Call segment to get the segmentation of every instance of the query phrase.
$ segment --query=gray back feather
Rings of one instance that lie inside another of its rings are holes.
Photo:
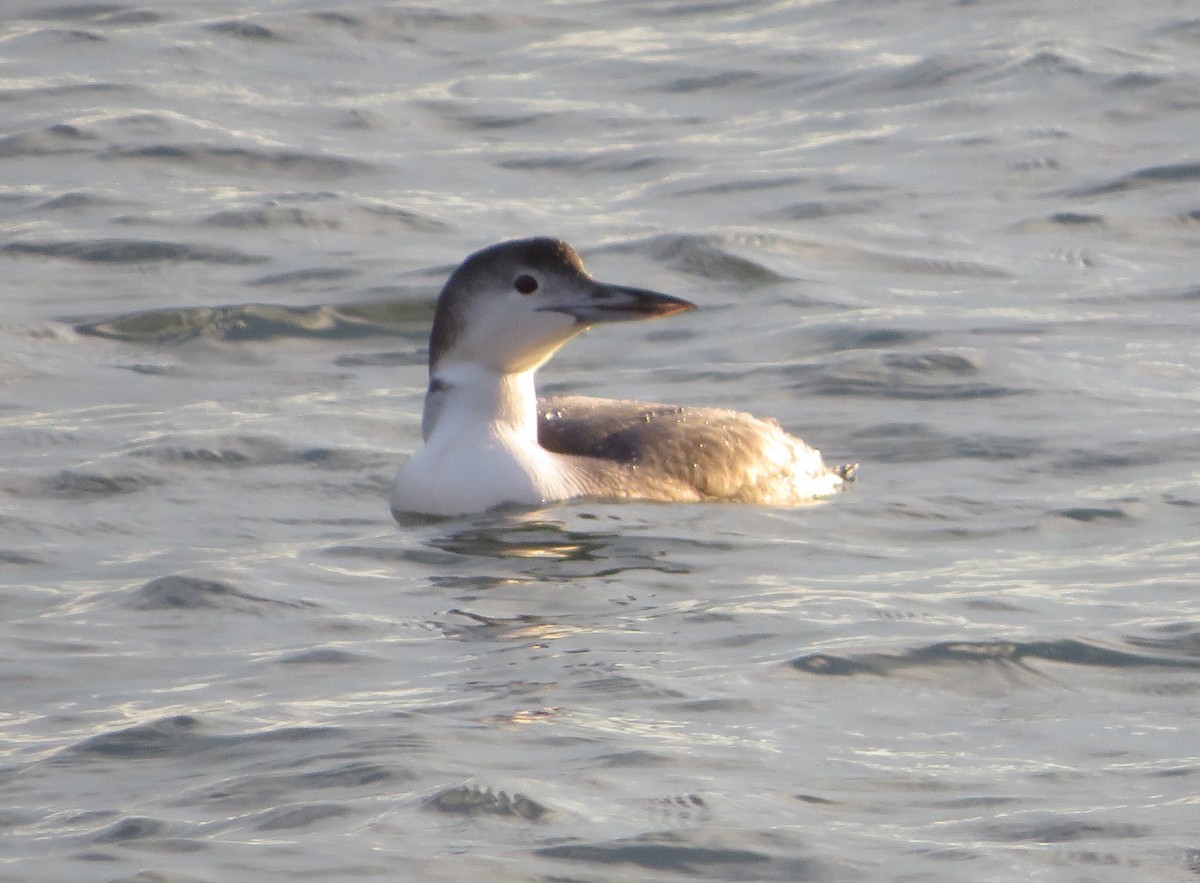
[[[684,408],[671,405],[574,396],[552,396],[539,399],[539,442],[544,448],[560,454],[593,459],[592,470],[603,474],[607,483],[636,481],[638,487],[657,486],[667,499],[717,499],[755,501],[778,498],[795,470],[811,471],[810,462],[821,463],[809,446],[784,432],[776,422],[721,408]]]

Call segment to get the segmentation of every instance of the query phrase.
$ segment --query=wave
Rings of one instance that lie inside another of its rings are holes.
[[[1006,461],[1029,459],[1043,448],[1034,438],[981,432],[959,434],[939,431],[925,423],[885,423],[851,433],[852,445],[856,455],[871,463],[914,463],[953,459],[963,459],[989,461]]]
[[[567,843],[539,848],[534,853],[541,858],[594,865],[629,866],[652,872],[677,874],[694,879],[807,880],[833,878],[830,869],[821,867],[824,863],[798,856],[782,856],[755,849],[715,844],[702,828],[686,832],[657,832],[635,837],[589,843]]]
[[[331,738],[343,731],[337,727],[293,726],[242,734],[226,735],[213,733],[205,721],[195,716],[182,714],[162,718],[149,722],[90,736],[66,748],[57,756],[60,762],[80,761],[102,759],[135,761],[151,758],[189,758],[201,753],[224,749],[243,756],[247,747],[258,744],[272,750],[274,744]]]
[[[244,20],[227,20],[208,25],[206,29],[213,33],[242,39],[260,41],[269,41],[281,39],[278,33],[270,28],[260,24]]]
[[[1150,166],[1116,177],[1100,184],[1083,187],[1068,191],[1067,195],[1075,197],[1090,197],[1165,185],[1184,185],[1200,180],[1200,162],[1190,161],[1171,164]]]
[[[210,436],[199,434],[195,436],[164,436],[149,444],[130,449],[131,456],[172,466],[222,467],[231,469],[296,465],[329,469],[363,470],[379,464],[363,451],[322,447],[296,447],[276,437],[252,435],[228,435]]]
[[[200,795],[205,801],[250,808],[275,803],[299,792],[327,793],[331,789],[352,789],[385,782],[405,777],[392,768],[368,761],[350,761],[335,766],[304,772],[283,771],[242,776],[203,788]]]
[[[0,102],[35,101],[52,98],[60,98],[77,94],[92,95],[99,93],[133,93],[138,91],[137,87],[116,83],[94,82],[80,82],[57,85],[0,88]]]
[[[14,497],[30,499],[54,498],[76,500],[91,500],[135,493],[144,489],[162,485],[165,480],[157,476],[136,472],[105,473],[67,469],[48,476],[38,477],[26,477],[12,476],[0,483],[0,492]]]
[[[379,201],[358,201],[333,207],[319,213],[303,208],[278,204],[274,199],[263,204],[226,209],[209,214],[200,222],[205,226],[236,230],[259,229],[318,229],[371,231],[378,230],[384,232],[395,230],[429,232],[447,232],[450,226],[424,214]],[[323,193],[319,198],[331,196]]]
[[[344,267],[313,267],[262,276],[248,281],[249,286],[269,286],[280,285],[289,287],[317,282],[331,282],[344,280],[358,275],[358,271]]]
[[[866,653],[843,656],[823,653],[807,654],[791,661],[792,668],[809,674],[839,676],[893,676],[912,669],[953,666],[996,664],[1024,665],[1032,660],[1111,669],[1158,668],[1200,670],[1200,653],[1182,657],[1146,654],[1114,649],[1075,639],[1062,639],[1050,641],[1014,642],[1006,641],[956,641],[942,642],[897,653]],[[1152,644],[1157,649],[1173,648],[1170,644]]]
[[[136,312],[109,319],[75,324],[75,330],[80,334],[133,343],[178,343],[199,338],[233,341],[264,341],[281,338],[351,339],[419,330],[423,338],[432,319],[432,305],[423,301],[389,301],[336,306],[324,305],[302,307],[262,304],[252,304],[217,307],[192,307]]]
[[[667,157],[643,154],[626,150],[609,150],[593,153],[561,154],[502,160],[497,163],[500,168],[517,171],[583,173],[600,173],[623,174],[656,168],[671,162]]]
[[[462,13],[442,10],[432,6],[402,5],[398,7],[377,7],[370,11],[358,10],[352,13],[342,10],[313,12],[308,14],[308,19],[323,25],[352,31],[364,39],[376,41],[400,40],[407,43],[414,41],[414,33],[434,36],[439,32],[463,32],[486,33],[509,31],[524,33],[537,29],[564,27],[562,20],[544,16],[539,17],[506,12],[496,13],[474,12]]]
[[[609,246],[601,251],[616,253],[638,253],[679,273],[740,286],[774,284],[790,278],[765,265],[738,255],[725,246],[723,238],[685,234],[668,234],[628,243]]]
[[[121,25],[150,24],[162,21],[162,15],[141,7],[133,7],[114,3],[82,2],[45,5],[33,5],[21,13],[20,18],[30,20],[85,22],[98,22]]]
[[[787,372],[801,378],[791,386],[815,395],[838,397],[854,396],[923,401],[955,401],[1013,396],[1023,394],[1026,390],[995,384],[979,378],[984,370],[979,360],[967,354],[935,350],[926,352],[857,351],[837,363],[829,365],[799,365]]]
[[[292,150],[270,150],[237,146],[223,146],[199,143],[186,144],[162,144],[113,148],[101,154],[102,158],[113,160],[142,160],[166,162],[177,165],[191,166],[224,173],[259,173],[265,169],[277,173],[291,174],[309,179],[316,178],[338,178],[374,170],[374,166],[363,161],[340,156]]]
[[[442,791],[429,798],[426,804],[429,808],[443,812],[465,815],[493,815],[514,816],[534,821],[547,814],[548,810],[546,806],[519,793],[510,795],[505,792],[474,786],[457,786]]]
[[[67,124],[59,124],[31,132],[23,132],[0,138],[0,158],[10,158],[84,152],[90,148],[83,146],[94,141],[94,137],[76,126]],[[0,100],[4,99],[4,93],[0,91]]]
[[[265,262],[266,258],[227,248],[161,240],[119,239],[103,238],[102,239],[49,241],[19,240],[0,246],[0,252],[11,255],[65,259],[84,262],[121,264],[134,263],[196,262],[224,265],[242,265]]]
[[[317,607],[312,602],[296,601],[282,601],[247,593],[228,583],[175,574],[152,579],[133,592],[126,602],[126,606],[138,611],[189,610],[221,610],[243,612],[257,612],[269,609],[303,610]]]

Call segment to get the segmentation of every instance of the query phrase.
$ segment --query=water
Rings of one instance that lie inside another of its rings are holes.
[[[1200,671],[1197,248],[1200,243],[1200,20],[1179,3],[706,3],[344,4],[49,4],[11,0],[0,9],[0,563],[0,880],[292,880],[296,879],[1189,880],[1200,874],[1196,824]],[[837,461],[861,462],[857,486],[827,505],[799,509],[587,503],[401,527],[387,513],[388,482],[417,439],[431,301],[448,270],[472,249],[532,233],[566,237],[601,278],[685,295],[702,309],[657,323],[601,329],[572,343],[542,375],[545,389],[743,408],[779,419]]]

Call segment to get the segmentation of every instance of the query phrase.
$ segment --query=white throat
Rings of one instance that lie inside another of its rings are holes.
[[[533,370],[517,373],[499,373],[476,363],[454,362],[447,364],[440,362],[431,375],[422,418],[422,436],[427,443],[452,429],[455,436],[467,432],[477,439],[489,436],[507,435],[537,444],[537,397]]]
[[[578,495],[583,490],[562,457],[540,447],[537,437],[537,400],[533,370],[515,373],[499,373],[478,364],[442,361],[434,369],[425,403],[422,427],[425,443],[399,473],[393,492],[393,510],[445,515],[479,511],[504,503],[537,504]]]

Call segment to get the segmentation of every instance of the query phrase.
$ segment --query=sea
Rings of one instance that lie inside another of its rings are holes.
[[[312,881],[1196,881],[1200,869],[1200,6],[1174,0],[551,0],[399,2],[364,0],[0,0],[0,881],[142,883]],[[542,390],[738,409],[774,419],[858,475],[846,492],[809,507],[585,501],[400,524],[389,514],[389,484],[419,443],[429,324],[444,278],[471,251],[532,234],[563,237],[599,279],[688,297],[699,309],[663,320],[598,327],[570,344],[539,373]]]

